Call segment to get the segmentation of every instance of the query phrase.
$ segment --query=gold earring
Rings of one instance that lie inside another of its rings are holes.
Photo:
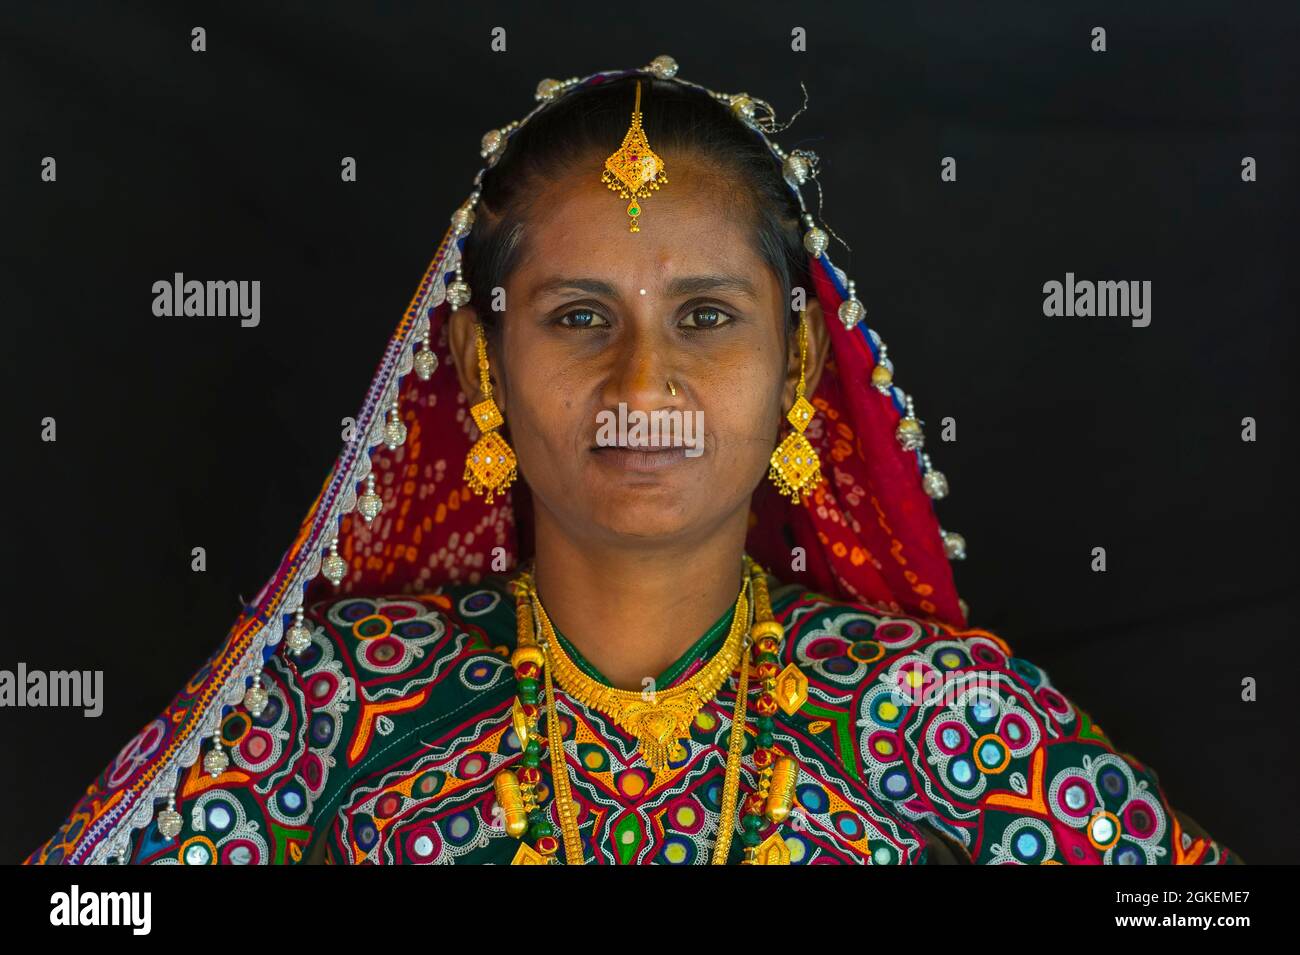
[[[495,493],[506,491],[517,476],[515,455],[508,443],[495,429],[504,423],[504,418],[493,399],[488,367],[486,344],[482,322],[478,321],[476,325],[478,365],[483,400],[471,407],[471,414],[482,435],[467,454],[464,478],[476,494],[486,493],[486,503],[493,503]]]
[[[812,418],[815,408],[804,396],[806,384],[805,374],[808,334],[806,311],[801,310],[799,333],[800,361],[800,375],[796,400],[786,416],[794,430],[788,433],[771,456],[769,475],[782,495],[788,495],[796,504],[822,481],[819,457],[803,433]]]

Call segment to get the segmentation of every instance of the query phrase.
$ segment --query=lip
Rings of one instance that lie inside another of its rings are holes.
[[[620,470],[642,473],[660,472],[682,464],[687,460],[684,446],[661,448],[633,448],[609,446],[598,446],[590,449],[598,461]]]

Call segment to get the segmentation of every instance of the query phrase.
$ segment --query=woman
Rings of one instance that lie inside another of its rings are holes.
[[[1230,863],[1238,858],[1173,809],[1154,776],[996,635],[968,627],[947,561],[964,557],[964,541],[939,527],[932,504],[948,487],[931,465],[911,399],[893,383],[893,366],[802,197],[818,168],[812,152],[780,150],[770,107],[743,94],[716,94],[680,79],[669,56],[643,68],[539,85],[535,110],[482,140],[483,168],[389,344],[346,447],[273,578],[165,713],[126,745],[30,863],[865,863]]]

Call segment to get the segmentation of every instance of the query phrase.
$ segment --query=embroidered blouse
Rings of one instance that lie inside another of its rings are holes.
[[[798,762],[794,812],[779,826],[794,864],[1020,863],[1223,864],[1241,861],[1170,805],[1153,770],[1116,748],[1093,719],[1053,686],[1050,676],[986,630],[963,630],[839,601],[769,578],[773,611],[785,627],[781,666],[793,661],[808,679],[808,697],[794,713],[776,712],[775,745]],[[506,578],[494,576],[417,595],[332,598],[309,609],[312,645],[295,659],[283,648],[269,659],[261,676],[270,701],[256,718],[241,705],[227,714],[221,727],[231,764],[215,779],[196,761],[176,791],[183,829],[174,839],[163,838],[155,821],[133,832],[125,861],[140,864],[388,864],[511,863],[520,842],[506,833],[495,802],[494,775],[522,758],[510,713],[516,685],[509,659],[516,633],[514,600]],[[637,739],[556,687],[559,720],[585,861],[598,864],[695,864],[707,862],[720,824],[733,826],[729,863],[743,858],[739,819],[719,820],[728,737],[739,673],[734,673],[694,720],[681,757],[656,779],[637,753]],[[721,647],[731,623],[731,608],[655,681],[666,688],[688,677]],[[751,720],[741,775],[741,798],[752,792],[758,775],[750,758],[756,734]],[[549,757],[542,760],[541,804],[558,831]],[[596,680],[607,682],[560,633],[569,656]]]

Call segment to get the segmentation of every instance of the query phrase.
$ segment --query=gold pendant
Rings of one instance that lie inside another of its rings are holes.
[[[789,865],[791,857],[789,849],[779,832],[774,832],[755,849],[752,865]]]
[[[800,668],[793,663],[789,663],[776,678],[776,690],[775,695],[778,703],[786,714],[792,715],[802,707],[808,698],[808,681],[806,676]]]
[[[510,487],[517,475],[515,454],[503,437],[496,430],[485,430],[472,447],[466,459],[466,466],[464,478],[475,494],[486,494],[486,503],[493,503],[495,493],[502,493]],[[492,401],[475,406],[474,411],[490,417],[493,413],[500,424],[500,413]]]
[[[522,709],[517,694],[512,707],[512,724],[517,736],[521,750],[525,749],[530,738],[528,721]]]
[[[511,865],[545,865],[550,864],[550,860],[545,856],[538,852],[526,842],[521,842],[520,846],[512,860]]]
[[[794,502],[799,502],[802,496],[821,483],[820,462],[818,455],[802,431],[811,417],[812,405],[801,396],[786,417],[799,429],[790,431],[771,455],[769,475],[783,495],[789,496]]]
[[[629,232],[640,232],[638,220],[642,210],[640,201],[668,182],[662,159],[651,149],[641,124],[640,99],[640,84],[638,80],[632,120],[619,148],[606,158],[601,181],[622,198],[631,199],[626,211],[630,219]]]
[[[698,695],[693,694],[667,702],[645,703],[632,703],[621,708],[615,715],[616,722],[626,731],[638,739],[638,751],[647,765],[657,776],[667,769],[671,759],[680,758],[686,751],[680,740],[688,735],[690,725],[701,705]]]

